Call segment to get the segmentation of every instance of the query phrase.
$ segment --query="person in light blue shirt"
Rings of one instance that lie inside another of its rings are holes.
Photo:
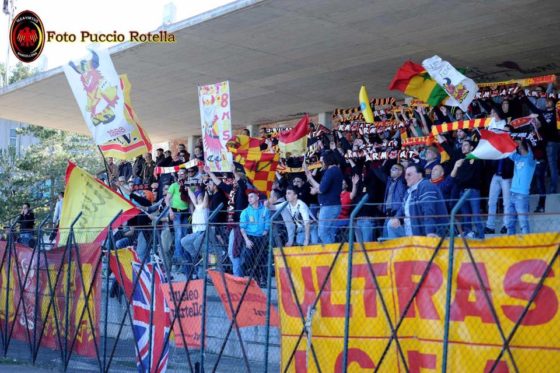
[[[243,237],[245,244],[241,252],[242,262],[242,275],[253,275],[261,286],[266,285],[266,272],[265,267],[267,255],[266,251],[268,244],[267,236],[270,224],[270,212],[264,205],[260,203],[258,191],[254,190],[247,190],[249,206],[241,212],[240,219],[240,231]]]
[[[536,161],[531,150],[525,140],[517,140],[518,147],[516,152],[509,156],[514,161],[514,170],[510,192],[509,210],[512,215],[507,224],[507,230],[509,235],[516,234],[516,228],[517,220],[519,220],[522,235],[530,233],[529,220],[528,214],[529,210],[529,198],[531,182],[536,168]]]

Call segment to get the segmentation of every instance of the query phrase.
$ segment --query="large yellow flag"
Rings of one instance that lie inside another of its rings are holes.
[[[104,184],[71,162],[69,162],[66,173],[66,186],[59,229],[58,245],[63,245],[67,242],[70,226],[78,214],[82,211],[82,215],[74,226],[75,242],[79,243],[100,242],[105,239],[107,232],[107,226],[120,210],[124,211],[113,225],[117,227],[141,212],[120,195],[114,192]]]
[[[126,74],[119,75],[122,90],[125,98],[124,107],[124,113],[127,121],[133,129],[130,134],[118,137],[100,146],[101,150],[106,157],[112,157],[119,159],[131,160],[152,150],[152,145],[150,139],[144,131],[140,124],[137,116],[132,106],[130,97],[131,85]]]

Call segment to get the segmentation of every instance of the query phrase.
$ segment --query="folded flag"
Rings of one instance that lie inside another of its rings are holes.
[[[296,125],[293,129],[280,133],[278,138],[279,142],[278,142],[280,153],[282,157],[299,156],[304,155],[307,150],[307,139],[309,132],[309,118],[307,113]]]
[[[463,75],[448,62],[441,59],[438,55],[433,56],[433,57],[426,59],[422,62],[422,65],[437,84],[442,87],[449,97],[445,103],[448,105],[460,107],[465,112],[474,98],[475,98],[479,88],[473,80]]]
[[[137,358],[138,372],[150,372],[161,373],[166,371],[169,354],[168,334],[171,332],[170,311],[160,284],[167,282],[157,263],[143,265],[133,260],[132,265],[133,284],[137,285],[132,291],[132,303],[133,315],[132,326],[134,337],[138,345]]]
[[[436,106],[449,96],[430,76],[424,67],[411,61],[406,61],[399,69],[389,86],[389,90],[397,90],[402,92],[409,96],[414,97],[432,106]]]
[[[360,90],[359,93],[359,99],[360,109],[364,118],[365,123],[373,123],[374,121],[373,113],[371,109],[370,103],[366,89],[365,85],[362,85]]]
[[[466,159],[474,159],[497,160],[506,158],[516,151],[517,145],[512,139],[508,133],[498,133],[487,130],[480,130],[480,135],[481,137],[478,145],[472,152],[467,155]]]

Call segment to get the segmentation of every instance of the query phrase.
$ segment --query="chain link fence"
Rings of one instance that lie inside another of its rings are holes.
[[[204,228],[185,225],[176,248],[176,227],[162,219],[147,227],[103,227],[110,233],[104,241],[92,245],[90,237],[101,229],[58,231],[59,236],[68,238],[57,246],[45,219],[30,238],[16,233],[15,225],[5,230],[0,246],[0,342],[4,356],[43,367],[72,371],[138,371],[137,363],[143,371],[226,371],[321,372],[360,369],[391,371],[418,371],[423,368],[445,371],[553,371],[558,358],[557,337],[551,336],[550,327],[558,322],[559,267],[557,234],[501,237],[497,232],[487,241],[468,239],[465,221],[474,215],[445,216],[445,223],[437,223],[436,230],[444,233],[438,237],[406,237],[394,241],[389,235],[390,216],[359,216],[359,205],[350,218],[319,221],[294,220],[281,207],[251,225],[263,225],[260,231],[244,224],[207,224]],[[560,232],[560,216],[555,213],[528,214],[532,232]],[[481,221],[487,222],[487,214],[478,214]],[[499,213],[495,227],[505,218]]]

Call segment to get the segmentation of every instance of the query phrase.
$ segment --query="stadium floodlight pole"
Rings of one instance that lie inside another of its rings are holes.
[[[273,256],[272,252],[273,244],[273,223],[275,218],[280,215],[287,206],[289,202],[284,202],[281,207],[274,212],[270,219],[269,234],[268,232],[269,245],[267,267],[267,295],[266,318],[265,345],[264,352],[264,373],[268,373],[268,365],[269,343],[270,326],[271,292],[272,261]]]
[[[454,257],[455,223],[455,216],[471,193],[471,190],[467,190],[459,200],[452,210],[450,218],[450,222],[448,260],[447,288],[446,291],[445,316],[443,344],[442,373],[447,373],[448,346],[450,315],[450,309],[452,286],[452,281]]]
[[[204,372],[205,346],[206,318],[206,295],[207,287],[208,247],[209,243],[210,221],[219,213],[223,206],[223,203],[220,203],[210,214],[207,221],[206,225],[206,229],[204,241],[204,246],[205,248],[203,256],[203,275],[202,304],[201,337],[200,362],[200,372]]]
[[[350,315],[352,275],[353,254],[354,244],[354,224],[356,216],[370,196],[366,193],[355,207],[351,214],[349,223],[348,254],[347,277],[346,300],[345,308],[344,331],[343,363],[342,367],[344,373],[347,373],[348,350],[348,343],[350,322],[349,321]]]

